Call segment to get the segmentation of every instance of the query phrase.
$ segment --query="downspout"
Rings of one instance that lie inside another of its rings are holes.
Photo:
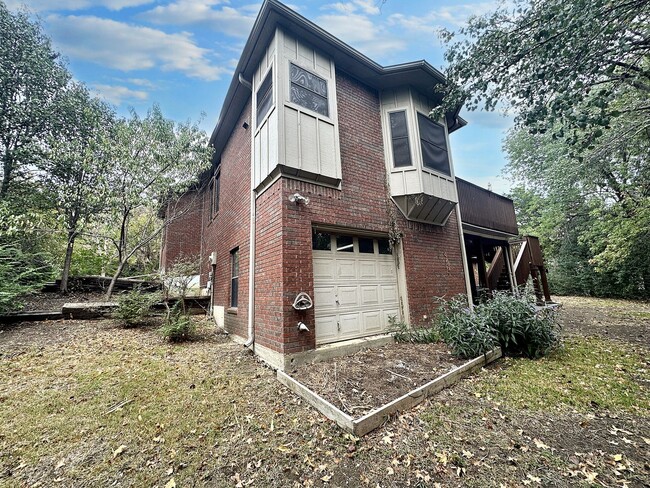
[[[255,299],[254,295],[255,291],[255,276],[256,224],[256,194],[254,184],[254,170],[253,166],[254,148],[254,141],[253,134],[251,134],[250,186],[251,190],[250,201],[250,224],[249,247],[249,284],[248,291],[249,295],[248,300],[248,337],[244,345],[246,347],[252,347],[255,341],[254,315]],[[252,84],[244,78],[243,74],[239,72],[238,79],[240,83],[251,91],[251,103],[253,103],[252,90]],[[251,124],[253,116],[253,108],[251,105]]]
[[[254,316],[254,311],[255,301],[254,297],[255,289],[255,267],[256,233],[256,193],[253,187],[253,169],[251,164],[251,199],[250,203],[251,209],[250,215],[249,258],[249,281],[248,320],[248,338],[244,345],[247,347],[253,346],[255,339]]]

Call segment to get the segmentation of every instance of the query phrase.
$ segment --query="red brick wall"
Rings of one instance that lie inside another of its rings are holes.
[[[203,206],[202,196],[195,192],[187,192],[179,201],[167,204],[166,217],[172,219],[163,232],[162,244],[160,260],[160,267],[162,271],[168,270],[177,258],[184,256],[199,256],[201,249],[201,237]]]
[[[261,194],[256,203],[256,246],[255,311],[255,340],[257,344],[279,351],[283,349],[282,339],[283,321],[283,232],[282,197],[282,183],[278,181]]]
[[[466,290],[456,211],[453,211],[444,227],[411,222],[402,217],[400,224],[400,230],[404,233],[403,246],[410,312],[410,323],[414,325],[422,325],[430,321],[431,315],[435,307],[435,297],[444,297],[449,298],[458,294],[466,294]]]
[[[411,318],[412,323],[421,323],[423,315],[430,315],[434,305],[434,297],[465,292],[459,235],[454,212],[445,227],[409,223],[388,198],[385,183],[386,177],[378,93],[360,82],[339,71],[336,78],[338,101],[339,131],[342,162],[342,187],[340,191],[313,184],[282,178],[261,194],[257,201],[255,311],[256,344],[284,353],[295,353],[315,347],[314,310],[296,311],[291,307],[295,296],[302,291],[314,295],[311,234],[314,223],[347,227],[360,235],[364,230],[388,233],[391,215],[396,215],[396,227],[405,234],[403,241]],[[240,247],[239,307],[236,315],[226,314],[226,326],[229,331],[243,337],[247,335],[250,169],[250,130],[242,129],[241,124],[250,118],[250,104],[244,111],[222,156],[220,212],[213,220],[206,210],[203,219],[203,268],[204,281],[209,268],[207,257],[212,250],[217,252],[216,286],[214,290],[215,304],[228,307],[230,296],[230,249]],[[309,205],[289,203],[289,196],[296,192],[310,198]],[[299,332],[296,325],[301,320],[309,326],[311,332]]]
[[[221,163],[219,210],[216,215],[211,215],[210,208],[211,191],[207,189],[203,195],[205,211],[203,220],[202,253],[202,285],[207,281],[207,275],[210,269],[209,256],[212,251],[217,253],[217,262],[214,283],[214,305],[226,307],[225,326],[228,331],[247,338],[249,247],[250,193],[251,129],[243,129],[242,124],[247,121],[250,126],[250,116],[251,108],[249,103],[242,112],[233,132],[222,154]],[[231,250],[239,246],[239,293],[237,311],[229,311],[231,294]]]
[[[315,347],[314,310],[299,312],[292,308],[293,299],[302,290],[313,296],[313,269],[311,243],[312,226],[317,223],[348,227],[363,235],[363,229],[388,233],[390,223],[389,204],[397,218],[397,226],[404,234],[405,265],[412,323],[421,323],[423,315],[430,315],[434,305],[434,296],[451,295],[465,292],[459,235],[454,212],[445,227],[409,223],[387,196],[385,181],[386,177],[378,93],[340,71],[337,78],[339,129],[342,163],[342,187],[341,191],[285,178],[277,182],[258,201],[258,226],[266,226],[266,235],[272,238],[267,249],[263,243],[266,239],[258,232],[257,256],[259,260],[263,252],[273,251],[264,260],[264,280],[256,283],[256,334],[261,344],[284,353],[294,353]],[[282,288],[277,285],[278,273],[269,271],[281,260],[277,254],[280,232],[282,236]],[[291,203],[288,199],[295,191],[311,199],[308,205]],[[296,325],[301,320],[310,327],[310,332],[299,332]],[[278,205],[282,210],[282,221],[279,221]],[[262,271],[258,260],[258,275]],[[266,223],[271,214],[272,224]]]

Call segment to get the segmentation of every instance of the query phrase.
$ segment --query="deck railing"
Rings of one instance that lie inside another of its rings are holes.
[[[463,223],[516,235],[518,234],[518,229],[515,215],[514,204],[512,200],[459,178],[456,178],[458,192],[459,204]]]
[[[514,266],[516,281],[518,286],[525,285],[529,276],[532,277],[533,285],[538,304],[542,304],[551,301],[550,292],[547,279],[546,270],[544,264],[542,251],[538,238],[534,236],[525,236],[523,240],[510,243],[519,245],[518,253],[515,262]]]

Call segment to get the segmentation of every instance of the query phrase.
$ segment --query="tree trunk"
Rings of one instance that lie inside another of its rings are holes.
[[[6,197],[7,193],[8,193],[11,180],[13,177],[13,162],[10,154],[6,154],[3,163],[3,176],[2,181],[0,187],[0,200]]]
[[[60,293],[68,293],[68,284],[69,274],[74,245],[76,238],[76,232],[72,231],[69,231],[68,236],[67,246],[63,269],[61,279],[61,283],[59,289]]]
[[[109,301],[112,296],[117,279],[120,277],[123,270],[126,264],[126,261],[121,261],[115,273],[112,278],[105,296],[105,301]]]

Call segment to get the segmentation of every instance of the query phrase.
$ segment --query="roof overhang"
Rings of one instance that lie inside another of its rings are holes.
[[[219,119],[210,139],[210,143],[215,149],[215,156],[219,157],[243,109],[250,98],[250,90],[239,81],[240,75],[246,80],[251,80],[257,66],[278,26],[285,28],[317,49],[332,57],[338,68],[363,81],[368,85],[379,90],[409,85],[419,91],[432,97],[434,101],[441,101],[442,94],[433,90],[436,85],[447,83],[443,74],[424,60],[389,66],[382,66],[276,0],[265,0],[246,43],[225,97]],[[461,107],[445,115],[449,133],[462,127],[468,123],[457,115]]]

